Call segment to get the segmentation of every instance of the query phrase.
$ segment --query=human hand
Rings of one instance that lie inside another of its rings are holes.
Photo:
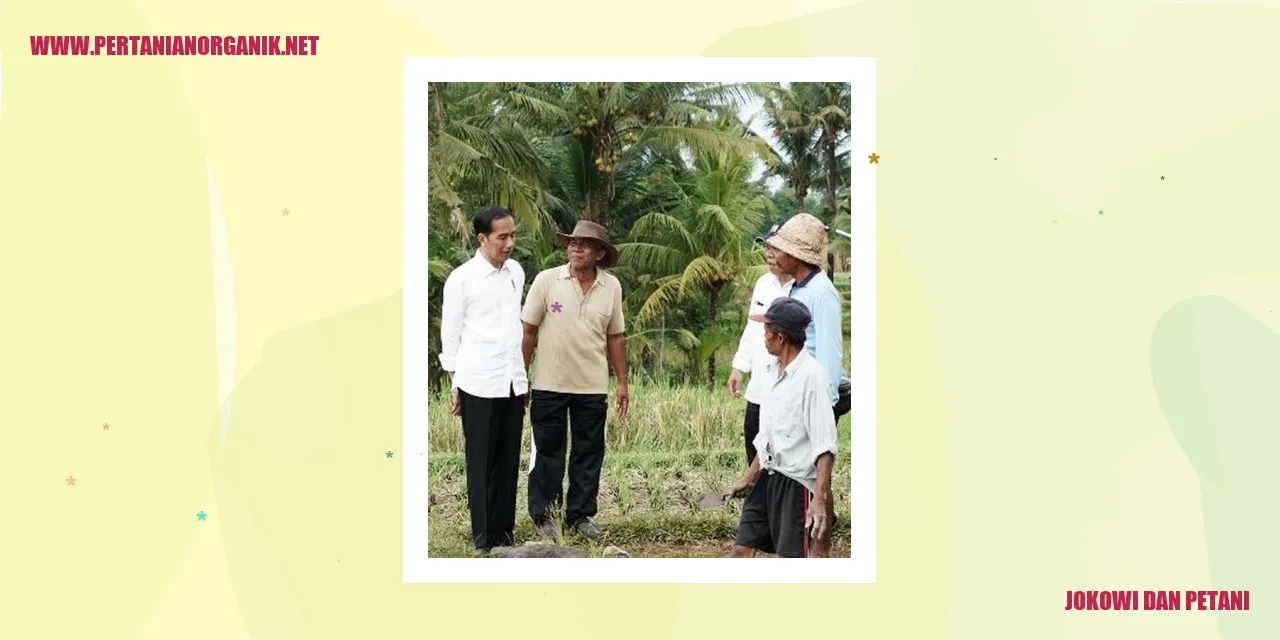
[[[618,418],[620,422],[625,420],[628,412],[629,404],[629,393],[626,385],[619,385],[616,391],[616,398]]]
[[[741,383],[744,375],[736,369],[733,369],[728,379],[728,390],[730,395],[735,399],[741,398]]]
[[[451,393],[452,397],[452,401],[451,412],[453,416],[461,416],[461,403],[458,389],[454,388]]]
[[[755,483],[755,478],[749,474],[745,474],[737,480],[731,489],[728,495],[732,498],[743,498],[749,494]]]
[[[810,557],[829,557],[831,528],[834,521],[833,506],[829,496],[815,495],[809,506],[809,512],[805,528],[806,536],[813,540],[813,544],[810,549]]]

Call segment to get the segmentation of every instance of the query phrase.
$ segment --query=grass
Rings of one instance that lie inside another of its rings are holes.
[[[696,504],[702,492],[726,492],[746,467],[741,435],[745,401],[733,401],[722,388],[656,386],[632,383],[630,414],[626,423],[619,423],[611,410],[606,430],[606,454],[602,471],[597,523],[606,535],[597,544],[570,535],[564,542],[579,547],[587,556],[599,556],[607,545],[617,545],[636,557],[721,557],[728,554],[740,512],[740,500],[720,509],[699,509]],[[465,463],[459,419],[449,414],[449,403],[444,395],[432,396],[429,408],[429,515],[430,529],[429,552],[432,557],[471,557],[472,549],[465,492]],[[832,475],[838,526],[833,536],[833,554],[849,556],[849,423],[847,415],[838,424],[840,452]],[[526,417],[518,491],[516,544],[538,539],[525,505],[530,431]]]

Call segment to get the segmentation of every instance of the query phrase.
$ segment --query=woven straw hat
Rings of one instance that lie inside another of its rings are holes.
[[[825,263],[828,240],[828,236],[825,226],[815,217],[806,213],[798,213],[787,220],[775,234],[766,239],[765,243],[803,262],[820,267]]]

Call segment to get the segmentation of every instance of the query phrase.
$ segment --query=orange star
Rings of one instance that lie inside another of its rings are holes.
[[[872,154],[868,156],[870,163],[874,164],[878,164],[878,159],[879,161],[880,156],[873,152]]]
[[[75,486],[76,479],[73,477],[69,477],[66,481],[68,486]]]

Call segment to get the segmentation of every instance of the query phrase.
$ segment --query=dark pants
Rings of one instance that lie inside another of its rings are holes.
[[[569,486],[564,520],[570,524],[596,515],[599,481],[605,450],[605,426],[607,410],[607,394],[574,394],[533,390],[530,417],[536,454],[533,467],[529,473],[528,492],[529,514],[537,521],[544,517],[554,516],[562,502],[567,440],[571,440],[568,470]]]
[[[747,405],[744,423],[744,438],[747,461],[747,465],[750,466],[756,457],[756,449],[753,443],[759,431],[759,421],[760,405],[748,401]]]
[[[465,445],[466,481],[472,533],[475,546],[482,549],[513,544],[517,483],[524,410],[524,395],[516,396],[513,388],[508,398],[485,398],[473,396],[459,389]]]
[[[736,545],[743,546],[774,554],[780,557],[802,558],[808,556],[808,537],[805,527],[811,495],[804,485],[780,473],[762,471],[744,503],[735,541]]]

